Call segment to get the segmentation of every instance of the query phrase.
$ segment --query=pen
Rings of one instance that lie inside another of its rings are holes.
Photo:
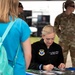
[[[57,70],[60,71],[60,69],[56,67],[54,67],[53,70]]]

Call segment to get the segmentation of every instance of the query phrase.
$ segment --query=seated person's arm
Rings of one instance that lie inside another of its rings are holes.
[[[43,69],[43,65],[41,64],[37,64],[39,63],[33,62],[31,60],[31,63],[29,67],[29,69],[41,70]]]
[[[45,65],[41,64],[37,58],[37,53],[38,53],[36,48],[37,48],[35,44],[34,43],[35,46],[32,45],[32,59],[30,64],[29,69],[41,70],[45,70],[49,71],[53,69],[55,67],[51,64]]]
[[[60,47],[59,51],[60,49],[59,53],[60,51],[59,55],[59,59],[58,57],[59,64],[58,68],[60,69],[65,68],[64,59],[62,51],[62,48]]]
[[[30,69],[40,70],[41,69],[42,70],[43,69],[43,65],[41,63],[40,65],[37,59],[37,52],[36,48],[38,47],[34,46],[33,45],[32,43],[32,58],[29,68]],[[34,45],[35,45],[35,44],[34,43]]]
[[[44,65],[43,64],[31,63],[29,67],[29,69],[42,70],[51,71],[54,67],[52,64]]]

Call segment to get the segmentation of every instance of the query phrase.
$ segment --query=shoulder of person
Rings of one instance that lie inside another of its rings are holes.
[[[56,47],[62,47],[60,45],[54,42],[53,45]]]
[[[31,44],[32,45],[37,45],[38,47],[39,41],[37,41]]]
[[[57,15],[55,19],[58,20],[60,20],[63,16],[65,14],[62,13],[58,15]]]
[[[41,43],[44,41],[42,39],[40,40],[35,42],[30,45],[34,46],[38,46],[42,44]]]
[[[22,23],[20,22],[25,23],[27,22],[22,19],[18,17],[17,19],[18,23]]]
[[[63,16],[64,13],[61,13],[56,16],[56,17],[60,17]]]

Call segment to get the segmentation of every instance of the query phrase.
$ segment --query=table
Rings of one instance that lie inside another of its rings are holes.
[[[29,70],[26,75],[75,75],[75,69],[67,69],[64,71],[53,71],[53,70],[49,72],[45,71],[35,70]]]

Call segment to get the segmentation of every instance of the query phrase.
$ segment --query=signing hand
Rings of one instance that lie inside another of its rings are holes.
[[[64,69],[65,68],[65,64],[63,63],[62,63],[57,67],[60,69]]]
[[[45,65],[44,64],[43,69],[47,71],[50,71],[55,67],[51,64],[47,64],[49,65]]]

